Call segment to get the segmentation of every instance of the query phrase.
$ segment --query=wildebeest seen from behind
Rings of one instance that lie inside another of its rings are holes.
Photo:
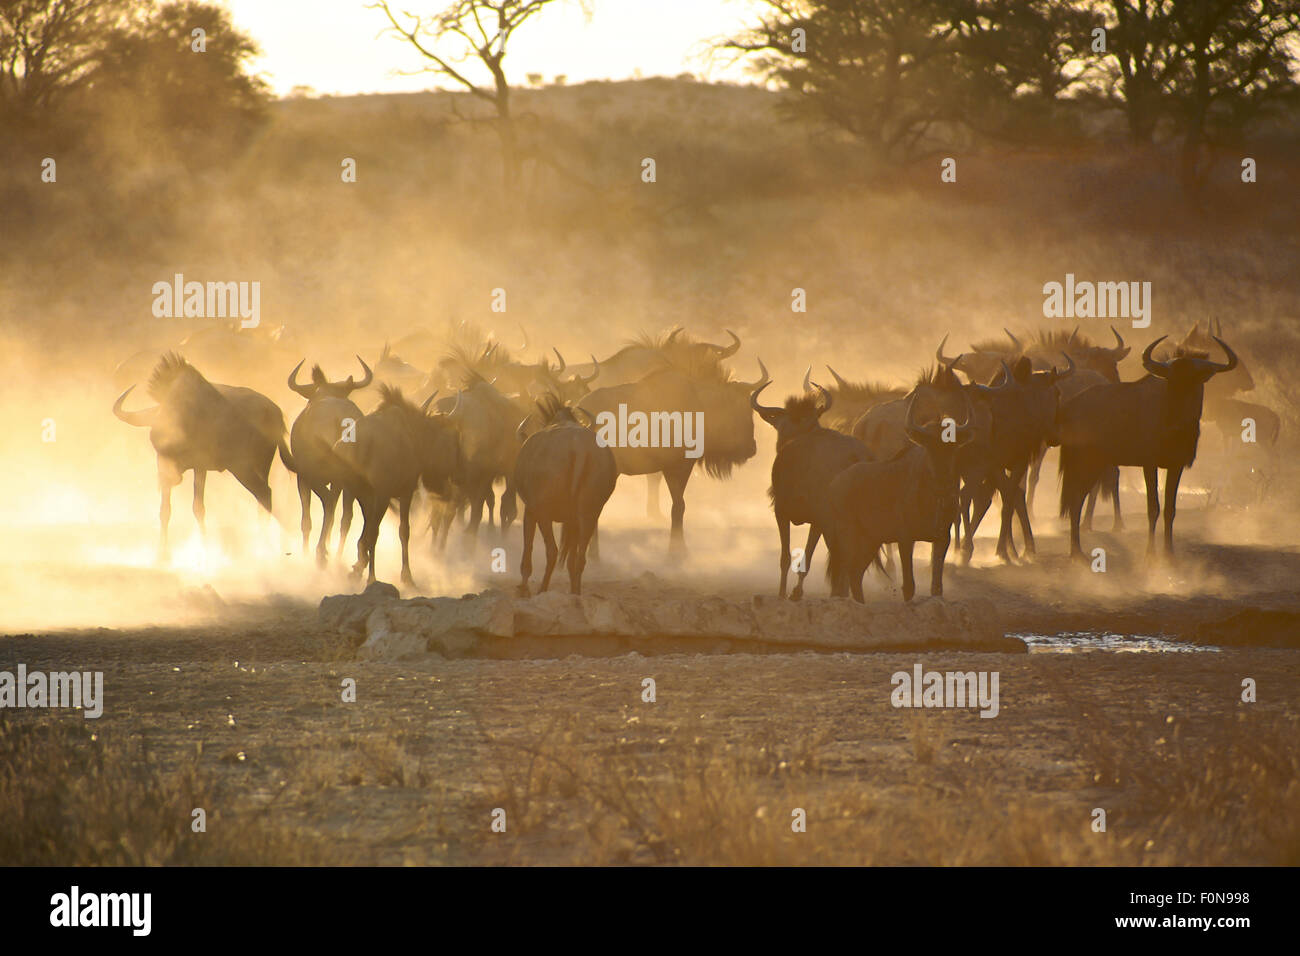
[[[172,488],[179,484],[185,471],[192,471],[194,487],[193,511],[201,531],[205,522],[204,495],[207,471],[229,471],[269,514],[272,504],[268,475],[277,448],[286,467],[294,471],[294,462],[285,442],[285,428],[282,411],[269,398],[251,389],[211,383],[179,354],[169,352],[159,361],[146,388],[158,405],[145,410],[127,411],[122,407],[133,386],[121,394],[113,405],[113,414],[128,424],[150,428],[150,441],[156,451],[160,494],[160,557],[167,557]]]
[[[856,601],[863,602],[862,577],[882,546],[897,542],[903,575],[903,599],[909,602],[915,593],[912,558],[915,541],[931,541],[931,595],[940,596],[943,591],[943,567],[958,506],[958,451],[974,437],[970,399],[963,394],[964,413],[960,423],[935,421],[922,425],[917,417],[918,397],[911,398],[905,417],[905,434],[911,444],[887,461],[862,462],[845,468],[831,482],[829,496],[833,517],[825,530],[830,551],[830,572],[833,596],[852,595]]]
[[[578,405],[599,423],[601,414],[611,416],[605,421],[618,420],[623,405],[628,416],[638,413],[661,424],[660,430],[650,427],[655,447],[616,446],[613,450],[620,474],[637,475],[662,473],[672,498],[670,545],[675,549],[684,546],[683,524],[685,487],[698,463],[713,477],[728,478],[733,467],[752,458],[757,450],[749,395],[759,383],[736,382],[716,358],[711,358],[690,369],[665,368],[633,383],[593,390]],[[703,431],[700,457],[689,457],[677,441],[684,438],[685,423],[702,415]],[[663,431],[670,431],[669,441],[661,441]]]
[[[1061,513],[1070,515],[1072,558],[1084,559],[1080,538],[1080,517],[1085,495],[1111,466],[1142,466],[1147,490],[1149,536],[1148,557],[1154,557],[1156,521],[1160,513],[1158,470],[1166,470],[1164,527],[1165,551],[1172,556],[1177,493],[1182,471],[1193,463],[1197,449],[1205,385],[1216,374],[1230,372],[1237,366],[1237,355],[1219,338],[1214,339],[1227,357],[1227,363],[1216,363],[1207,358],[1179,357],[1164,363],[1153,358],[1153,352],[1165,335],[1148,345],[1141,358],[1148,375],[1138,381],[1099,385],[1078,394],[1059,409],[1062,478]]]
[[[373,382],[373,372],[358,355],[364,374],[359,382],[352,376],[340,381],[329,382],[319,364],[312,367],[309,383],[298,383],[297,378],[302,362],[290,373],[287,384],[291,390],[307,399],[308,404],[295,420],[290,431],[291,448],[297,468],[297,482],[301,508],[301,528],[304,554],[308,549],[311,526],[311,497],[313,493],[320,499],[323,511],[322,524],[316,550],[318,563],[323,566],[327,559],[327,541],[333,526],[335,510],[344,487],[347,471],[332,450],[334,443],[347,435],[363,417],[361,410],[349,397],[354,391],[368,387]],[[339,545],[341,550],[348,533],[352,515],[351,494],[344,501],[341,519]]]
[[[460,470],[455,479],[456,488],[470,508],[468,533],[476,537],[486,506],[489,524],[493,521],[494,494],[493,485],[498,478],[506,480],[500,508],[501,532],[505,533],[517,515],[514,485],[514,469],[519,446],[514,432],[522,415],[518,405],[475,372],[469,371],[461,379],[462,390],[457,396],[440,399],[436,407],[450,416],[456,426],[461,447]],[[445,517],[450,520],[450,511]]]
[[[567,562],[571,593],[580,594],[586,555],[600,515],[616,484],[618,472],[612,449],[599,445],[593,432],[578,421],[571,409],[555,396],[545,396],[536,404],[542,428],[524,439],[515,464],[515,485],[523,506],[523,544],[520,593],[526,596],[532,571],[532,554],[535,532],[540,524],[546,551],[546,567],[539,590],[547,591],[557,559]],[[553,529],[554,521],[563,524],[561,544],[557,550]],[[521,437],[527,419],[518,427]]]
[[[331,446],[334,454],[348,470],[343,485],[361,505],[364,526],[358,544],[358,557],[354,572],[368,566],[368,582],[375,581],[375,552],[380,526],[392,500],[398,501],[402,562],[401,581],[413,586],[409,560],[410,509],[415,492],[420,483],[432,493],[449,497],[451,478],[459,471],[460,453],[456,427],[446,415],[428,413],[432,395],[421,408],[405,398],[399,389],[381,384],[379,407],[358,421],[353,442],[341,438]]]
[[[833,517],[829,505],[829,486],[833,478],[850,465],[871,460],[870,452],[856,438],[822,426],[819,421],[834,404],[832,394],[817,385],[820,395],[789,396],[782,407],[763,406],[757,401],[765,383],[751,395],[751,405],[756,413],[777,431],[777,450],[772,469],[769,494],[777,524],[781,547],[779,597],[786,597],[790,564],[790,525],[809,524],[809,530],[802,563],[797,570],[797,582],[790,596],[794,601],[802,598],[804,581],[824,528]]]

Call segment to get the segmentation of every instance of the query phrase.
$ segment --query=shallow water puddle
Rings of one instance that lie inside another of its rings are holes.
[[[1220,647],[1171,640],[1157,636],[1136,634],[1131,635],[1107,632],[1064,632],[1053,635],[1026,633],[1012,633],[1007,636],[1018,638],[1025,642],[1030,653],[1073,653],[1099,651],[1122,652],[1168,652],[1173,653],[1220,652]]]

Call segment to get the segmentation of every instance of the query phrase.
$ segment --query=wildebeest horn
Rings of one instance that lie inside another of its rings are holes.
[[[558,348],[552,347],[559,361],[559,366],[553,374],[558,375],[564,372],[567,367],[567,365],[561,353],[559,353]]]
[[[828,364],[826,367],[835,380],[841,391],[845,390],[848,386],[848,383],[831,367]]]
[[[1017,350],[1018,351],[1023,351],[1023,345],[1009,330],[1004,327],[1004,332]]]
[[[1116,347],[1110,350],[1117,360],[1126,356],[1129,352],[1130,348],[1126,346],[1122,337],[1112,324],[1111,329],[1117,343]]]
[[[725,332],[731,337],[733,341],[732,345],[724,347],[718,346],[720,358],[726,358],[736,353],[740,349],[741,341],[737,335],[729,329]]]
[[[753,411],[757,412],[764,421],[772,423],[775,416],[780,415],[781,409],[771,406],[763,406],[758,401],[758,395],[771,383],[764,378],[750,394],[750,404]]]
[[[121,420],[131,425],[139,427],[152,427],[156,417],[158,407],[137,411],[126,411],[122,407],[126,398],[136,386],[132,385],[121,394],[113,405],[113,413]]]
[[[938,347],[935,354],[937,361],[943,365],[951,369],[958,368],[958,364],[961,360],[962,356],[960,355],[955,359],[946,358],[943,354],[943,349],[946,343],[948,336],[946,332]]]
[[[426,413],[437,395],[439,390],[435,389],[433,393],[421,404],[421,413]]]
[[[1220,338],[1216,335],[1213,335],[1214,341],[1218,343],[1228,357],[1228,361],[1225,365],[1208,360],[1198,360],[1198,364],[1206,368],[1212,368],[1217,372],[1228,372],[1235,368],[1238,364],[1238,358],[1234,351]]]
[[[915,424],[915,417],[916,395],[914,391],[907,405],[905,419],[905,432],[910,436],[917,436],[928,437],[927,433]]]
[[[1162,335],[1147,346],[1142,356],[1142,361],[1144,369],[1151,374],[1161,377],[1165,375],[1168,369],[1168,363],[1156,360],[1153,356],[1153,350],[1168,336]]]
[[[1050,383],[1054,383],[1068,377],[1074,373],[1075,369],[1075,363],[1068,353],[1062,351],[1062,355],[1066,361],[1066,366],[1064,370],[1059,371],[1053,366],[1051,373]]]
[[[679,325],[675,325],[670,331],[665,341],[665,345],[672,345],[675,339],[684,329]]]
[[[525,427],[533,416],[531,412],[521,420],[516,429],[515,434],[517,440],[521,443],[525,441],[527,437],[524,433],[524,429]]]
[[[458,387],[457,391],[456,402],[452,409],[447,414],[448,418],[454,416],[459,410],[461,406],[463,392]]]
[[[971,387],[977,390],[981,394],[991,394],[1009,388],[1013,382],[1013,378],[1012,373],[1005,359],[1000,361],[1002,379],[1000,383],[996,385],[985,385],[973,382]]]
[[[824,387],[817,383],[810,383],[819,390],[823,397],[824,401],[819,414],[825,414],[831,407],[833,403],[833,396]]]
[[[305,362],[305,357],[293,370],[287,380],[288,387],[293,391],[310,401],[314,396],[316,390],[316,386],[312,386],[302,385],[296,382],[296,377],[301,367]]]
[[[811,369],[811,365],[809,365],[806,370],[803,379],[803,388],[806,393],[812,390],[813,384],[810,379]]]
[[[770,383],[771,379],[769,373],[760,357],[757,359],[761,374],[760,379],[753,383],[742,383],[745,387],[751,391],[755,389],[761,384],[765,384]]]
[[[368,387],[373,381],[373,373],[371,369],[359,355],[355,356],[362,367],[365,373],[362,381],[353,384],[352,389],[357,390]],[[349,379],[351,382],[351,375]]]
[[[518,326],[522,336],[522,343],[520,347],[521,351],[526,351],[528,348],[528,337],[526,331],[520,322]]]
[[[584,386],[588,385],[598,377],[600,373],[600,364],[598,359],[592,354],[590,354],[593,367],[593,371],[591,375],[585,378],[579,375],[575,375],[574,381],[578,382]]]

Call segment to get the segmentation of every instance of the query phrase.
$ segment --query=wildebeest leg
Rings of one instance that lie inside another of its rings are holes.
[[[412,495],[407,495],[399,501],[399,535],[401,544],[402,558],[401,583],[414,588],[415,584],[410,570],[409,555],[410,513],[412,502]]]
[[[1095,507],[1099,493],[1100,486],[1096,485],[1088,492],[1086,500],[1086,508],[1083,520],[1083,528],[1091,532],[1093,529],[1093,518]]]
[[[1149,530],[1148,543],[1148,560],[1153,556],[1155,544],[1155,533],[1156,523],[1160,513],[1160,507],[1158,489],[1158,469],[1154,467],[1144,467],[1144,475],[1147,493],[1147,509]]]
[[[780,554],[779,561],[780,573],[778,597],[784,599],[787,595],[787,581],[789,568],[791,563],[790,546],[790,522],[782,513],[776,513],[776,520],[780,542]]]
[[[1032,515],[1034,495],[1039,479],[1042,464],[1048,450],[1046,446],[1041,446],[1031,459],[1027,480],[1026,501],[1028,510]]]
[[[342,491],[342,513],[340,519],[340,530],[338,544],[338,554],[342,556],[347,537],[352,522],[355,497],[351,492]]]
[[[664,470],[663,475],[672,499],[671,516],[670,550],[678,551],[685,549],[683,522],[685,507],[684,492],[690,477],[695,459],[685,459],[683,464],[674,465],[671,470]]]
[[[580,512],[572,528],[572,545],[569,555],[569,569],[571,585],[571,593],[581,595],[582,577],[586,562],[586,555],[590,540],[595,528],[595,521],[586,519]],[[566,525],[566,533],[570,527]]]
[[[541,521],[540,528],[546,551],[546,565],[544,575],[540,587],[540,591],[544,592],[548,590],[550,582],[558,556],[558,549],[555,539],[553,525],[551,521]]]
[[[1121,512],[1120,495],[1120,472],[1118,466],[1112,466],[1109,475],[1104,479],[1110,486],[1112,494],[1114,521],[1113,519],[1112,531],[1117,532],[1124,529],[1124,523]]]
[[[525,504],[523,516],[523,546],[520,566],[521,578],[521,583],[519,587],[519,594],[524,597],[530,596],[528,582],[533,569],[532,554],[537,523],[531,509]]]
[[[323,522],[317,545],[317,564],[322,567],[326,565],[328,557],[328,538],[333,526],[335,512],[340,494],[339,490],[326,487],[319,494],[323,509]],[[304,540],[304,549],[306,544]]]
[[[205,503],[206,471],[196,469],[193,473],[193,513],[201,536],[206,536],[205,515]]]
[[[942,539],[937,539],[932,543],[931,556],[931,595],[936,596],[943,596],[943,573],[946,556],[950,542],[946,534]]]
[[[310,533],[312,527],[311,514],[311,501],[312,491],[309,480],[300,474],[297,478],[297,487],[300,501],[301,513],[300,527],[302,538],[302,554],[306,554],[308,550]]]
[[[160,532],[158,555],[158,561],[166,561],[170,555],[168,540],[168,533],[171,514],[171,491],[181,481],[182,473],[173,465],[160,459],[158,467],[158,479],[160,494],[160,506],[159,510]]]
[[[903,574],[903,595],[905,602],[910,601],[915,594],[915,585],[913,569],[913,549],[914,543],[910,541],[900,541],[898,544],[899,556]]]
[[[984,481],[979,484],[978,495],[973,498],[973,512],[967,527],[964,548],[965,559],[968,563],[973,554],[974,546],[974,535],[977,531],[992,503],[994,490],[1001,491],[1000,487],[989,481]]]
[[[1004,473],[999,480],[999,489],[1001,501],[1001,516],[999,538],[996,553],[998,558],[1005,562],[1011,562],[1015,554],[1015,548],[1012,539],[1012,519],[1018,508],[1019,485],[1009,476]]]
[[[797,579],[796,584],[790,596],[792,600],[801,600],[804,588],[804,581],[811,567],[812,558],[822,534],[820,527],[811,521],[810,524],[801,566],[797,571]]]
[[[646,517],[654,519],[662,519],[662,513],[659,502],[659,489],[662,476],[659,472],[647,474]]]
[[[1018,515],[1024,540],[1024,553],[1026,557],[1036,553],[1036,548],[1029,516],[1029,509],[1025,493],[1019,480],[1017,480],[1016,514]]]
[[[1175,518],[1178,489],[1181,477],[1182,467],[1177,466],[1166,469],[1164,501],[1164,538],[1166,558],[1172,561],[1174,556],[1173,539],[1173,526]]]
[[[513,476],[507,476],[506,481],[506,486],[501,498],[500,514],[502,535],[506,534],[510,525],[518,518],[516,495],[513,482]]]
[[[599,561],[598,528],[598,519],[592,523],[591,535],[589,548],[590,556],[593,561]]]

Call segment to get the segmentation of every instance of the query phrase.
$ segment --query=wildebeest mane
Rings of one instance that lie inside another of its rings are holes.
[[[147,387],[148,394],[157,401],[164,401],[168,393],[180,378],[191,378],[210,386],[200,373],[180,354],[174,351],[170,351],[163,355],[151,375]]]

